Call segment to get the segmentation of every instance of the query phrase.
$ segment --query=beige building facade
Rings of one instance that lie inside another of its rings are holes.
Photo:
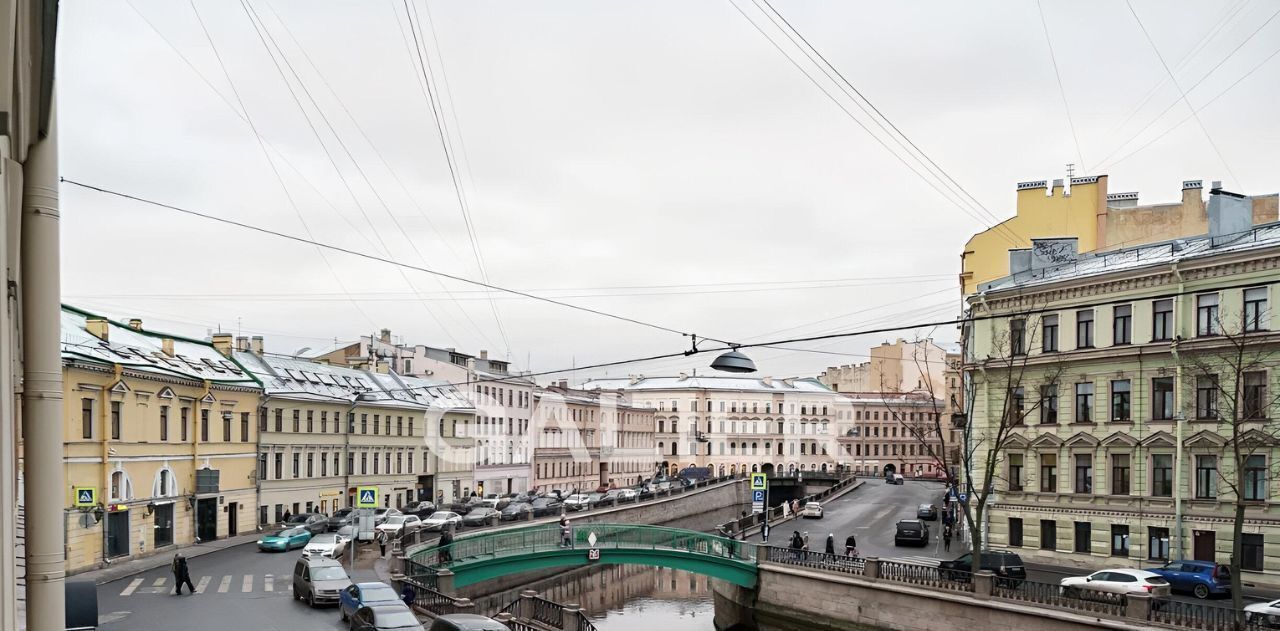
[[[569,388],[565,382],[535,391],[535,432],[537,440],[534,455],[535,488],[542,490],[556,489],[589,492],[601,486],[629,486],[640,482],[654,475],[657,453],[654,428],[654,410],[631,405],[625,393],[615,391],[579,390]]]
[[[944,422],[949,427],[951,419],[943,417],[945,402],[922,392],[908,393],[843,393],[836,405],[837,452],[839,464],[859,475],[880,476],[895,474],[918,478],[944,478],[943,467],[951,465],[942,454],[944,443],[936,437],[935,422]]]
[[[938,395],[945,389],[943,376],[947,351],[929,339],[908,341],[899,339],[892,343],[885,342],[869,350],[870,359],[863,363],[828,368],[817,377],[820,382],[835,391],[844,393],[855,392],[865,393],[930,391]]]

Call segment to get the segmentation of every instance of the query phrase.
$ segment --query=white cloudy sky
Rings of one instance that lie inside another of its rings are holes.
[[[958,256],[966,237],[992,222],[970,207],[968,215],[916,176],[823,93],[824,88],[873,131],[876,125],[769,18],[762,0],[523,2],[409,1],[438,91],[476,238],[491,282],[724,341],[754,341],[944,319],[956,315]],[[59,87],[62,173],[71,179],[468,278],[480,276],[407,28],[405,0],[354,2],[275,0],[173,2],[169,0],[69,0],[61,4]],[[1154,49],[1124,2],[1044,0],[1043,11],[1079,143],[1074,140],[1035,2],[775,2],[774,6],[871,102],[996,217],[1011,215],[1016,181],[1061,177],[1068,161],[1082,174],[1109,173],[1112,192],[1138,190],[1146,201],[1177,199],[1181,179],[1219,180],[1248,194],[1280,190],[1275,102],[1280,94],[1280,6],[1266,2],[1132,1]],[[213,328],[266,335],[269,349],[288,353],[387,327],[406,341],[507,355],[520,367],[540,371],[683,350],[689,341],[671,333],[506,295],[491,301],[476,287],[256,233],[64,185],[63,291],[67,302],[120,317],[141,316],[149,327],[201,335]],[[859,361],[869,345],[928,329],[798,345],[844,355],[757,348],[751,352],[766,375],[812,375],[829,365]],[[659,374],[706,366],[709,356],[609,369],[611,374]],[[945,326],[934,335],[952,341],[956,332]],[[780,53],[752,21],[788,53]]]

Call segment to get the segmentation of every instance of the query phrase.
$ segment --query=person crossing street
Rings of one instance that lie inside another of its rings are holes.
[[[190,594],[194,594],[195,590],[194,586],[191,581],[186,557],[179,553],[175,553],[173,561],[171,563],[171,569],[175,578],[176,588],[175,595],[181,595],[183,585],[187,586]]]

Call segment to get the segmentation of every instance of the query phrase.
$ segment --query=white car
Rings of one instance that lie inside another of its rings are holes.
[[[427,518],[421,521],[422,528],[431,531],[436,531],[441,530],[447,524],[451,524],[456,531],[462,524],[462,516],[457,513],[449,511],[438,511],[433,513]]]
[[[574,494],[567,497],[563,503],[567,510],[586,510],[589,506],[590,503],[588,494]]]
[[[391,536],[398,536],[403,533],[414,531],[421,527],[421,521],[419,517],[415,515],[406,515],[400,514],[390,516],[382,523],[376,526],[375,530],[379,532],[385,532]]]
[[[1270,602],[1257,603],[1248,605],[1244,608],[1246,623],[1261,628],[1275,628],[1280,627],[1280,600],[1268,601]]]
[[[618,490],[618,501],[635,501],[639,494],[635,489],[625,488]]]
[[[824,510],[819,502],[807,502],[802,510],[801,515],[804,518],[811,518],[822,519],[824,515]]]
[[[336,533],[324,533],[315,536],[309,541],[303,551],[303,557],[309,557],[318,556],[330,558],[340,558],[345,551],[348,538]]]
[[[1163,577],[1150,571],[1130,569],[1111,569],[1095,572],[1086,576],[1063,578],[1060,582],[1060,592],[1065,597],[1084,597],[1094,593],[1116,594],[1121,595],[1129,593],[1147,593],[1158,599],[1167,599],[1171,592],[1171,584]]]

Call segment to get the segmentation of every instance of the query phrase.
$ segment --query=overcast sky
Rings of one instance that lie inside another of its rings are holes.
[[[713,339],[751,341],[942,320],[958,314],[958,256],[967,237],[994,222],[971,203],[964,212],[907,168],[853,119],[894,145],[753,0],[647,2],[410,2],[411,31],[403,1],[319,2],[315,0],[231,2],[113,1],[68,0],[61,5],[58,78],[62,174],[70,179],[471,279],[481,276],[414,49],[419,36],[489,281]],[[1224,180],[1229,188],[1252,194],[1280,191],[1278,102],[1280,22],[1274,3],[1133,0],[1155,50],[1124,2],[1044,1],[1048,40],[1035,2],[775,2],[773,6],[867,98],[994,217],[1012,216],[1016,181],[1062,177],[1069,161],[1078,175],[1108,173],[1111,192],[1140,191],[1144,202],[1177,200],[1182,179]],[[387,265],[64,185],[62,286],[66,302],[119,317],[141,316],[149,328],[204,336],[212,328],[265,336],[269,350],[292,352],[388,328],[401,340],[510,357],[518,368],[542,371],[684,350],[690,342],[677,334],[511,296]],[[957,337],[953,326],[797,345],[847,356],[760,348],[750,352],[766,375],[817,375],[825,366],[861,361],[869,346],[897,336]],[[710,355],[608,369],[610,375],[706,370]],[[1051,40],[1071,121],[1053,67]]]

